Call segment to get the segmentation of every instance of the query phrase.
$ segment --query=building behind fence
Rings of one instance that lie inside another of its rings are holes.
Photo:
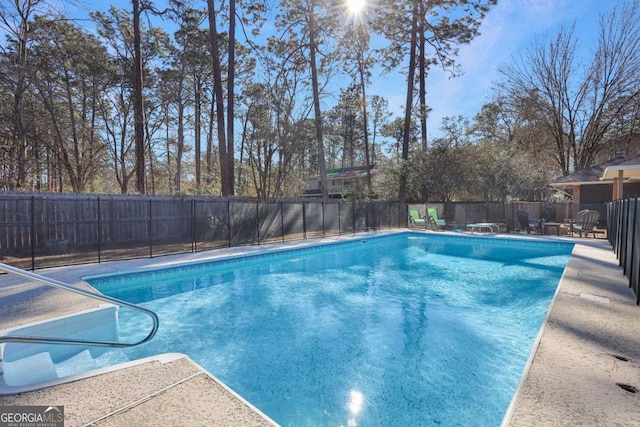
[[[356,200],[344,201],[311,199],[287,200],[270,203],[222,198],[107,195],[1,193],[0,198],[0,261],[18,268],[30,269],[192,252],[212,249],[342,235],[365,231],[408,227],[406,209],[401,209],[398,203],[372,200],[360,201]],[[493,222],[504,224],[508,232],[515,228],[515,210],[529,210],[548,221],[562,221],[584,207],[567,203],[549,204],[519,202],[515,203],[452,203],[432,204],[446,220],[449,228],[464,230],[468,223]],[[426,213],[427,204],[411,205]],[[587,208],[603,210],[601,218],[605,218],[605,205]]]

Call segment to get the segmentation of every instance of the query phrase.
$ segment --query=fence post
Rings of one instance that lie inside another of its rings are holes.
[[[626,255],[627,244],[628,222],[628,215],[629,203],[626,198],[622,203],[622,218],[621,229],[620,250],[618,255],[619,265],[624,268],[624,264]]]
[[[306,225],[306,204],[303,200],[302,204],[302,208],[303,232],[303,240],[306,240],[307,238]]]
[[[355,201],[352,201],[352,226],[353,234],[357,233],[356,232],[356,216]]]
[[[389,228],[391,228],[391,221],[392,217],[391,210],[391,206],[388,206],[388,210],[387,208],[388,214],[388,220]]]
[[[228,247],[231,247],[232,243],[231,241],[232,239],[232,232],[231,228],[232,222],[231,218],[230,199],[227,199],[227,215],[228,243]]]
[[[101,219],[101,201],[100,196],[98,196],[97,201],[97,243],[98,259],[98,263],[101,263],[101,237],[102,233],[101,226],[102,228]]]
[[[153,257],[153,253],[152,232],[152,200],[153,199],[149,198],[149,212],[148,227],[149,247],[149,257],[151,258]]]
[[[505,219],[506,227],[506,231],[508,232],[512,231],[510,229],[510,223],[509,206],[509,202],[505,200],[505,201],[503,204],[503,211]]]
[[[192,252],[196,252],[197,250],[196,231],[196,200],[192,198],[190,203],[191,211],[190,217],[191,221],[190,220],[191,228],[191,232]]]
[[[625,268],[629,281],[629,286],[632,287],[634,279],[633,262],[635,258],[636,254],[635,239],[635,235],[638,231],[636,229],[636,223],[638,199],[637,198],[630,198],[630,220],[631,221],[629,233],[630,237],[630,248],[627,258],[627,266]],[[633,205],[631,205],[632,200]]]
[[[368,232],[369,230],[369,208],[371,204],[371,202],[369,201],[367,201],[365,206],[365,231]]]
[[[284,225],[283,203],[282,201],[279,202],[280,206],[281,225],[281,230],[282,242],[286,241],[285,240]]]
[[[622,200],[616,200],[616,237],[615,252],[617,257],[621,256],[620,255],[620,248],[622,236]]]
[[[629,235],[631,234],[630,226],[631,212],[631,199],[625,200],[626,207],[625,220],[624,250],[621,252],[620,261],[620,265],[622,268],[624,276],[628,274],[628,261],[630,249]]]
[[[613,246],[612,241],[611,231],[612,229],[612,202],[608,202],[607,205],[607,239],[609,243],[609,244]]]
[[[32,271],[35,271],[35,230],[36,232],[35,223],[35,198],[32,194],[31,199],[31,207],[30,205],[31,213],[31,230],[30,243]]]
[[[339,235],[341,235],[341,203],[338,203],[338,221],[339,231]]]
[[[255,204],[256,206],[256,231],[258,246],[260,243],[260,226],[259,207],[259,203],[257,200]]]
[[[632,237],[632,242],[633,248],[632,252],[631,267],[632,274],[630,275],[630,279],[629,286],[634,292],[636,296],[636,305],[640,305],[640,282],[638,278],[639,271],[638,270],[640,267],[637,254],[638,239],[638,235],[640,231],[637,226],[638,218],[638,208],[639,200],[637,196],[634,199],[635,208],[634,225],[634,233]],[[634,266],[634,259],[635,261],[635,269]]]
[[[325,202],[326,201],[322,200],[322,224],[323,234],[323,238],[326,237],[326,233],[325,214]]]
[[[469,205],[465,203],[464,216],[464,223],[462,227],[463,230],[466,230],[467,220],[468,206]]]

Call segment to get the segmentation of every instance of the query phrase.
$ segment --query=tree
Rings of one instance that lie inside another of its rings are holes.
[[[402,211],[404,210],[406,195],[407,180],[406,163],[408,159],[409,145],[411,130],[411,115],[413,102],[414,80],[415,71],[418,23],[418,13],[420,0],[412,0],[413,9],[411,14],[412,18],[411,22],[410,39],[409,66],[407,78],[407,84],[404,116],[403,135],[401,161],[403,164],[401,169],[399,193],[399,203]]]
[[[137,175],[139,163],[135,157],[141,153],[136,152],[135,121],[135,99],[134,90],[135,70],[134,47],[132,41],[133,24],[129,12],[111,6],[108,13],[93,12],[91,16],[96,25],[96,31],[102,43],[108,51],[110,56],[108,60],[112,75],[111,81],[100,101],[102,118],[109,142],[109,150],[113,167],[113,173],[122,194],[128,193],[130,180]],[[165,32],[157,28],[148,28],[141,26],[141,56],[147,83],[153,89],[155,78],[150,64],[163,55],[169,40]],[[142,105],[147,110],[143,113],[146,132],[143,128],[143,149],[148,148],[149,134],[149,110],[154,107],[148,101]],[[152,161],[148,153],[145,157]],[[160,87],[156,92],[161,91]]]
[[[300,137],[297,130],[298,126],[292,120],[294,111],[295,99],[287,97],[280,96],[276,88],[262,84],[257,84],[247,89],[243,95],[243,101],[247,107],[243,129],[243,149],[249,162],[249,173],[255,193],[260,200],[267,201],[272,200],[280,195],[286,180],[292,179],[293,160],[300,148],[299,143]]]
[[[236,0],[229,0],[229,7],[227,21],[229,25],[228,38],[227,78],[226,80],[227,98],[226,111],[223,98],[224,94],[222,81],[222,62],[220,36],[218,32],[218,21],[224,6],[221,1],[221,11],[216,10],[213,0],[207,0],[207,4],[211,54],[214,84],[214,96],[216,104],[216,116],[218,128],[217,132],[218,136],[222,187],[222,193],[227,196],[234,194],[234,168],[235,160],[234,153],[235,89],[236,83],[235,79],[236,75],[236,20],[239,14],[236,10]],[[242,18],[243,25],[251,23],[259,27],[262,22],[262,14],[266,9],[262,1],[249,1],[244,4],[244,14]],[[225,110],[227,114],[225,127]]]
[[[303,57],[309,62],[311,94],[314,116],[314,121],[317,156],[317,163],[323,197],[327,197],[326,186],[326,176],[325,151],[323,129],[323,116],[321,106],[322,85],[321,78],[328,79],[329,71],[328,63],[332,60],[332,56],[327,54],[331,46],[331,42],[334,38],[337,22],[330,8],[323,8],[324,4],[319,0],[307,0],[299,1],[286,0],[279,2],[283,12],[276,17],[276,26],[283,31],[290,40],[289,46],[294,49],[306,51]]]
[[[412,144],[414,155],[407,161],[407,199],[414,202],[422,203],[430,201],[471,201],[502,202],[509,196],[516,199],[535,200],[550,178],[548,174],[548,163],[532,161],[531,154],[504,138],[495,137],[501,131],[499,127],[489,130],[497,123],[489,113],[482,115],[478,115],[473,123],[461,116],[443,118],[441,129],[443,137],[434,140],[427,151],[417,141]],[[487,106],[485,113],[490,110]]]
[[[498,86],[500,95],[507,99],[513,111],[525,107],[531,112],[530,121],[539,124],[541,141],[552,144],[555,162],[563,175],[585,168],[593,164],[599,153],[613,140],[629,135],[632,129],[617,126],[621,117],[632,115],[637,110],[640,82],[640,4],[636,1],[615,8],[607,17],[601,17],[598,39],[589,64],[582,69],[574,53],[579,47],[573,26],[561,28],[552,40],[537,39],[528,50],[516,63],[503,67],[501,71],[503,77]]]
[[[341,90],[338,102],[327,114],[331,119],[325,121],[324,132],[329,140],[333,139],[334,144],[332,157],[337,158],[339,152],[340,162],[328,163],[333,167],[340,167],[342,168],[355,166],[356,160],[360,158],[360,154],[364,154],[364,148],[361,142],[363,139],[363,120],[361,107],[362,101],[358,86],[352,86]]]
[[[402,161],[406,162],[409,157],[409,139],[413,108],[413,96],[417,64],[431,65],[438,64],[447,69],[456,69],[455,58],[458,52],[457,46],[468,43],[479,34],[479,26],[491,6],[496,4],[497,0],[446,0],[426,3],[419,0],[413,0],[409,4],[396,0],[385,0],[381,7],[390,13],[380,15],[376,21],[376,26],[390,41],[389,47],[384,51],[385,61],[389,68],[395,68],[404,61],[408,60],[407,83],[402,151]],[[400,181],[399,200],[401,205],[405,204],[406,192],[406,174],[402,173]],[[417,44],[424,39],[424,45],[432,47],[429,53]],[[424,73],[419,77],[426,78]],[[405,44],[409,40],[408,48]],[[430,55],[428,59],[423,56]]]
[[[404,118],[398,117],[392,121],[383,126],[380,131],[380,135],[393,141],[392,144],[391,160],[384,157],[378,159],[378,171],[374,180],[374,185],[377,194],[381,197],[391,200],[398,200],[398,190],[403,174],[407,180],[408,162],[401,162],[401,151],[404,139]],[[410,147],[415,147],[417,140],[415,121],[410,127],[412,132],[409,137]]]
[[[497,96],[493,102],[484,105],[474,119],[473,123],[468,132],[472,134],[487,148],[490,144],[496,146],[500,153],[507,153],[508,161],[502,157],[504,161],[510,164],[516,162],[524,166],[522,172],[529,171],[532,176],[545,176],[548,182],[558,178],[561,174],[556,164],[553,160],[554,156],[553,146],[546,135],[545,129],[539,121],[535,120],[536,114],[531,108],[531,104],[526,97],[523,101],[515,105],[508,102],[503,98]],[[538,186],[532,193],[539,194],[542,187]],[[519,187],[526,187],[530,193],[529,183]],[[532,180],[525,179],[522,181],[529,182],[536,181],[536,178]],[[514,198],[518,192],[513,191],[511,194]],[[489,152],[495,152],[491,148]]]
[[[372,140],[371,161],[374,165],[377,159],[376,144],[378,134],[381,129],[386,126],[392,114],[389,110],[389,104],[387,100],[377,95],[374,95],[370,97],[369,103],[372,111],[371,118],[372,130],[371,128]]]
[[[304,171],[305,157],[314,139],[308,133],[310,109],[304,102],[304,93],[306,89],[302,82],[307,72],[307,60],[302,56],[300,51],[292,48],[291,40],[284,40],[274,37],[269,39],[264,55],[260,56],[261,70],[255,72],[257,83],[245,86],[241,99],[245,108],[241,115],[244,119],[243,123],[241,159],[246,156],[249,166],[248,170],[255,192],[261,200],[271,200],[278,196],[300,194],[295,183],[300,181],[295,175],[296,165]]]
[[[220,39],[217,27],[217,13],[213,0],[207,0],[210,46],[210,52],[212,61],[212,65],[214,85],[214,96],[216,107],[216,115],[218,131],[218,147],[220,162],[221,176],[221,189],[224,196],[232,195],[231,180],[228,157],[227,146],[227,139],[225,123],[222,77],[222,70],[220,48]]]
[[[369,35],[365,22],[359,22],[356,20],[353,24],[347,27],[343,37],[342,45],[345,51],[345,66],[347,70],[352,77],[355,86],[359,88],[360,94],[360,107],[362,118],[362,133],[364,145],[364,156],[367,173],[367,190],[369,195],[373,195],[371,173],[371,156],[369,144],[367,93],[366,89],[371,75],[370,69],[375,63],[374,59],[370,56],[365,54],[369,49]]]
[[[322,115],[320,105],[320,92],[318,76],[318,62],[316,57],[319,49],[317,38],[318,26],[316,25],[315,8],[316,3],[315,0],[307,0],[307,19],[309,43],[309,60],[311,72],[311,81],[314,112],[314,120],[318,153],[318,162],[320,175],[321,189],[323,197],[327,198],[325,156],[324,149],[322,125]]]
[[[2,74],[3,85],[10,87],[13,99],[12,123],[10,128],[12,129],[10,146],[4,151],[3,162],[6,174],[10,181],[9,188],[14,189],[20,189],[25,187],[27,183],[27,170],[28,166],[27,155],[28,146],[25,125],[24,98],[28,88],[28,73],[27,64],[30,53],[30,44],[32,40],[34,27],[31,19],[39,12],[47,12],[44,8],[47,2],[40,0],[28,0],[24,1],[9,1],[0,3],[0,27],[7,35],[9,42],[9,48],[3,52],[11,61],[6,74]]]
[[[416,156],[418,168],[413,166],[412,170],[423,175],[417,177],[418,185],[413,185],[415,197],[421,199],[427,194],[429,199],[444,202],[460,200],[469,200],[469,194],[473,194],[472,186],[475,180],[478,160],[468,132],[468,122],[463,116],[442,118],[442,129],[444,137],[434,140],[428,152],[421,147],[422,162],[420,156]]]
[[[35,50],[33,69],[36,70],[32,79],[47,115],[47,123],[51,130],[50,137],[47,142],[65,171],[73,192],[86,192],[89,183],[95,177],[102,160],[101,156],[105,147],[98,124],[98,110],[99,100],[109,83],[108,56],[106,51],[96,38],[83,30],[62,20],[51,21],[39,20]]]
[[[136,189],[141,195],[146,193],[145,187],[146,171],[145,166],[144,123],[143,86],[143,72],[141,46],[140,23],[140,16],[141,12],[140,5],[140,0],[132,0],[133,8],[133,24],[134,62],[134,129],[135,143],[136,173]]]
[[[396,161],[401,160],[401,150],[404,138],[404,119],[400,117],[396,117],[395,119],[387,123],[382,127],[380,132],[381,136],[388,138],[392,140],[392,153]],[[416,138],[415,129],[412,125],[412,133],[408,139],[412,140]]]
[[[175,159],[176,163],[175,178],[175,187],[178,192],[182,191],[182,165],[184,152],[187,150],[185,138],[187,123],[188,109],[193,105],[193,123],[195,155],[196,187],[200,186],[201,180],[200,157],[202,105],[202,94],[210,69],[205,62],[207,47],[206,33],[198,28],[205,18],[204,11],[197,10],[177,2],[172,9],[172,14],[179,25],[179,29],[175,32],[174,37],[176,44],[172,50],[173,54],[167,68],[163,73],[167,82],[173,89],[169,95],[170,101],[176,106],[177,114],[177,127]]]

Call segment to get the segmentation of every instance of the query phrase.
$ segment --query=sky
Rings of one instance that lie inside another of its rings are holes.
[[[523,54],[535,39],[555,35],[559,26],[576,23],[576,35],[586,52],[597,40],[600,15],[609,13],[613,7],[622,2],[614,0],[498,0],[498,4],[488,13],[480,28],[481,35],[468,44],[461,47],[457,61],[461,66],[464,74],[460,77],[450,79],[448,74],[437,68],[432,69],[427,78],[427,103],[432,110],[428,119],[428,139],[441,136],[440,126],[443,117],[453,117],[461,115],[471,119],[479,112],[483,104],[489,101],[493,84],[499,78],[498,68],[512,62],[513,58]],[[380,76],[372,86],[368,93],[378,93],[387,98],[395,114],[401,115],[406,94],[399,90],[394,76]]]
[[[535,39],[553,36],[561,25],[576,25],[576,35],[584,51],[588,52],[596,41],[601,14],[608,14],[620,0],[498,0],[498,5],[491,9],[480,27],[481,34],[468,45],[461,46],[457,60],[464,75],[450,79],[449,74],[436,67],[430,70],[427,80],[427,103],[432,110],[428,119],[429,139],[441,136],[440,126],[443,117],[453,117],[461,115],[471,119],[479,112],[483,104],[489,101],[493,85],[499,76],[498,69],[525,52]],[[403,74],[374,75],[371,86],[367,88],[368,94],[377,94],[387,99],[394,116],[402,116],[405,102],[406,82]],[[99,3],[81,0],[79,10],[70,11],[68,4],[64,7],[70,15],[87,15],[90,10],[107,10],[110,3],[129,10],[131,0],[115,0]]]

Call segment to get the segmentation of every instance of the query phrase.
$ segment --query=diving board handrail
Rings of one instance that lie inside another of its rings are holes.
[[[0,262],[0,270],[18,276],[47,285],[67,290],[71,292],[116,305],[123,306],[150,316],[153,322],[152,329],[148,335],[142,340],[134,342],[101,341],[91,340],[60,338],[30,336],[10,335],[0,336],[0,343],[16,342],[23,343],[42,344],[80,345],[121,348],[130,347],[142,344],[152,339],[158,330],[159,322],[158,316],[155,312],[131,303],[101,294],[78,288],[54,279],[49,278],[4,264]]]

